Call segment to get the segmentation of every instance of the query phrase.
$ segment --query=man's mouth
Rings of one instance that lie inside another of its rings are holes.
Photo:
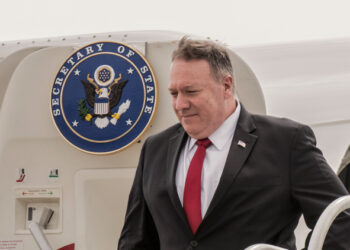
[[[181,117],[184,118],[188,118],[196,116],[196,114],[181,114]]]

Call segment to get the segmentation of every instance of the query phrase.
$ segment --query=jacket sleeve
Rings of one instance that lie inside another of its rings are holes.
[[[320,216],[326,207],[333,201],[342,196],[349,194],[337,176],[327,163],[323,156],[321,151],[316,146],[316,140],[313,132],[308,126],[300,126],[297,130],[292,146],[291,161],[291,172],[292,194],[298,203],[304,216],[306,224],[310,229],[314,228]],[[350,230],[350,217],[348,213],[342,213],[334,222],[329,231],[326,238],[323,249],[335,250],[350,249],[350,239],[347,235]],[[307,247],[312,231],[311,231],[305,243]]]
[[[147,206],[146,202],[144,198],[143,189],[143,165],[146,148],[147,140],[142,149],[141,154],[135,176],[133,184],[130,192],[126,215],[124,224],[119,241],[118,246],[118,250],[155,250],[159,249],[159,241],[158,234],[151,215]]]

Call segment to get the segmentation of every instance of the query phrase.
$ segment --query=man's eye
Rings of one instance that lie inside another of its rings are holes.
[[[187,93],[190,94],[194,94],[200,92],[197,90],[188,90]]]
[[[170,92],[170,95],[174,97],[178,96],[177,95],[177,92]]]

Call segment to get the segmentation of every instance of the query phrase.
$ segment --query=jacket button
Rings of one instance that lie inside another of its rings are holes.
[[[196,241],[191,241],[190,244],[192,247],[197,247],[198,246],[198,242]]]

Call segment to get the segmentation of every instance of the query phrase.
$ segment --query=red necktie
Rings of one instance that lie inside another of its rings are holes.
[[[200,140],[196,142],[198,146],[196,151],[191,161],[187,174],[184,191],[183,204],[184,209],[193,234],[195,233],[200,224],[202,220],[201,209],[201,176],[203,164],[206,152],[206,148],[210,146],[211,142],[208,138]]]

